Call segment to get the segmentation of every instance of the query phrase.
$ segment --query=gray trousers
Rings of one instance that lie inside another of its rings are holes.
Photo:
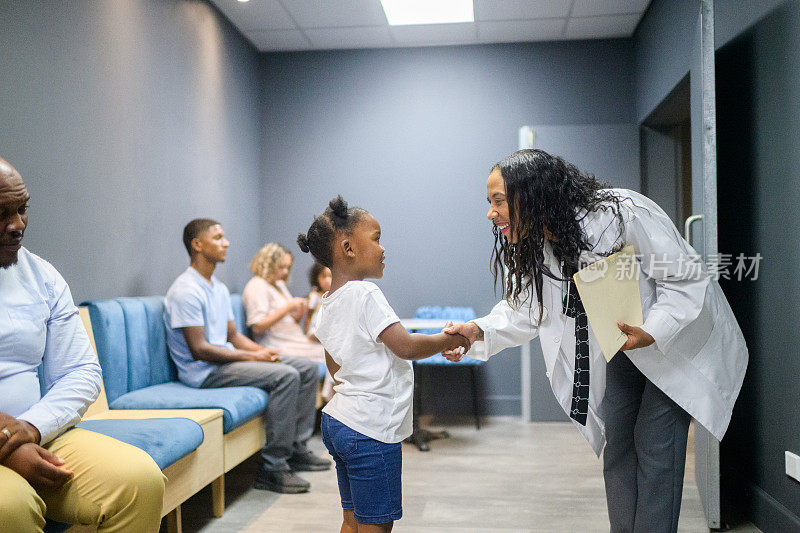
[[[664,533],[677,531],[681,503],[688,430],[690,415],[653,384],[641,373],[624,353],[620,352],[607,364],[605,397],[601,409],[605,423],[606,443],[603,458],[603,468],[609,518],[612,533]]]
[[[200,388],[213,388],[237,386],[251,386],[260,388],[269,393],[270,397],[264,415],[266,431],[266,441],[261,452],[262,469],[271,471],[290,470],[287,459],[294,454],[304,454],[307,450],[305,443],[312,435],[315,421],[316,392],[318,385],[318,367],[316,362],[301,358],[281,357],[281,363],[253,362],[235,362],[221,365],[212,371],[202,384]]]

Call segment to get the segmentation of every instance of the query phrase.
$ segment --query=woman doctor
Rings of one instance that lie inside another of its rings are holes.
[[[551,387],[560,404],[599,456],[605,443],[603,471],[612,532],[676,532],[681,502],[688,427],[691,416],[720,440],[724,435],[744,376],[748,354],[741,331],[717,282],[709,279],[694,250],[683,239],[659,205],[635,191],[607,188],[569,163],[540,150],[518,150],[494,166],[487,180],[488,215],[495,237],[492,270],[505,296],[487,316],[444,330],[464,335],[475,343],[468,354],[483,360],[509,347],[521,345],[539,335]],[[628,340],[608,364],[590,328],[572,277],[577,270],[620,250],[633,244],[640,268],[639,285],[644,322],[641,327],[619,324]],[[450,352],[447,356],[455,361],[461,356]]]

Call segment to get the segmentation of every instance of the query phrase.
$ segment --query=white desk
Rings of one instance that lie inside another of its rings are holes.
[[[444,319],[430,319],[408,318],[401,318],[400,320],[402,325],[407,329],[414,331],[422,329],[434,329],[441,330],[447,324],[448,320]]]

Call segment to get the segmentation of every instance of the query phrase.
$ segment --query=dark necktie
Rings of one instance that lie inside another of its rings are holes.
[[[570,278],[568,291],[563,303],[563,312],[567,316],[575,319],[575,359],[572,401],[569,416],[581,425],[586,425],[588,409],[589,387],[589,352],[588,321],[586,313],[574,281]]]

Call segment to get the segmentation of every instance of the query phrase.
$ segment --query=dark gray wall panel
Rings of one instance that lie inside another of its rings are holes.
[[[0,153],[20,170],[32,195],[30,221],[24,245],[53,263],[69,282],[76,299],[164,293],[175,276],[189,264],[180,239],[183,226],[191,217],[208,216],[221,220],[232,241],[228,264],[220,268],[220,275],[236,291],[247,280],[246,260],[260,241],[259,201],[259,86],[257,52],[208,3],[197,1],[106,0],[94,2],[57,0],[30,2],[0,2],[0,73]]]
[[[800,156],[796,141],[800,134],[800,116],[797,112],[800,90],[800,1],[792,0],[765,18],[746,34],[718,52],[719,200],[721,250],[750,256],[759,253],[764,256],[757,281],[724,282],[723,286],[737,315],[750,350],[750,363],[728,434],[722,443],[723,488],[729,497],[728,506],[766,532],[800,530],[800,483],[785,475],[784,451],[800,454],[800,403],[800,384],[796,378],[800,373],[800,332],[796,326],[800,301],[800,284],[797,280],[800,242],[794,230],[800,223]]]
[[[634,35],[635,48],[636,117],[638,122],[644,120],[692,68],[692,62],[697,53],[697,24],[700,7],[698,0],[653,0]],[[760,0],[756,1],[728,0],[716,0],[714,4],[715,16],[715,46],[719,48],[754,24],[787,0]]]

